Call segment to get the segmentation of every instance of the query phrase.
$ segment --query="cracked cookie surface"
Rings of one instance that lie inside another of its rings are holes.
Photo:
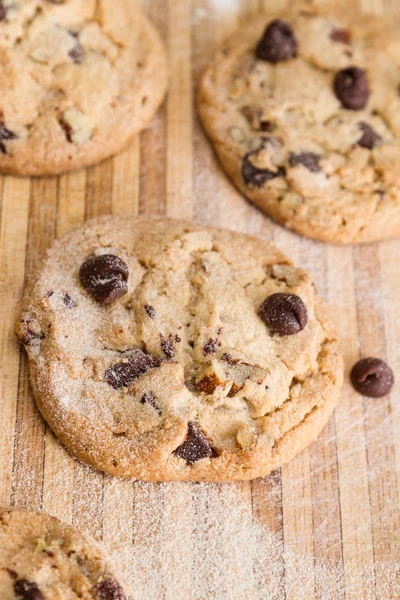
[[[57,519],[46,514],[0,508],[0,595],[3,600],[130,600],[115,576],[113,568],[98,544],[90,537],[62,523]]]
[[[68,449],[79,458],[110,474],[145,480],[244,480],[265,475],[289,460],[316,438],[332,413],[341,389],[343,369],[336,333],[324,303],[318,298],[308,272],[295,268],[287,258],[269,242],[234,232],[207,228],[168,219],[143,219],[131,217],[105,217],[91,221],[66,235],[52,246],[37,274],[28,282],[17,334],[28,352],[33,393],[42,415]]]
[[[134,2],[126,0],[0,0],[0,87],[2,91],[0,102],[0,171],[8,173],[26,175],[52,174],[95,163],[120,151],[152,118],[165,93],[167,74],[165,52],[159,35]]]
[[[334,243],[358,243],[400,236],[400,183],[398,166],[400,162],[400,38],[392,32],[392,26],[379,17],[357,14],[347,8],[336,13],[333,5],[303,7],[298,5],[282,13],[261,15],[229,39],[206,70],[200,84],[198,103],[203,123],[225,171],[244,195],[277,221],[303,235]]]

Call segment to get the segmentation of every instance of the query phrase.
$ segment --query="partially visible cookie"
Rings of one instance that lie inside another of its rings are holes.
[[[287,227],[307,236],[334,243],[358,243],[394,237],[400,235],[400,37],[394,34],[391,24],[378,17],[358,14],[349,8],[335,9],[334,5],[302,7],[297,4],[281,14],[260,16],[229,39],[206,70],[200,84],[198,102],[201,118],[227,174],[245,195],[269,215]]]
[[[127,595],[116,577],[112,567],[97,543],[90,537],[62,523],[57,519],[44,514],[15,510],[0,509],[0,600],[127,600]]]
[[[27,286],[22,312],[15,331],[28,352],[32,387],[40,412],[66,447],[77,457],[113,475],[152,481],[177,480],[244,480],[265,475],[293,457],[316,438],[334,410],[341,389],[343,367],[336,333],[324,303],[317,295],[308,272],[297,268],[269,242],[234,232],[203,228],[195,224],[165,219],[150,220],[124,216],[93,219],[55,243],[36,276]]]
[[[120,151],[152,118],[165,93],[167,76],[165,50],[158,34],[133,0],[0,0],[0,171],[20,175],[35,175],[52,174],[95,163]]]

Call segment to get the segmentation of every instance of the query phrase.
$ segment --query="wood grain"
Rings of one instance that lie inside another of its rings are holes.
[[[105,476],[77,462],[65,452],[38,414],[29,387],[27,362],[12,333],[25,277],[31,273],[43,251],[59,236],[91,217],[104,214],[164,214],[260,235],[277,243],[295,262],[311,271],[319,292],[331,305],[342,339],[347,371],[342,400],[320,439],[288,465],[264,479],[248,483],[208,488],[221,500],[234,492],[256,524],[262,524],[272,536],[263,538],[274,564],[255,574],[246,562],[246,547],[237,550],[249,580],[248,590],[269,585],[282,600],[397,600],[400,596],[399,568],[400,522],[400,427],[399,384],[390,397],[379,400],[362,399],[348,384],[348,371],[359,356],[376,355],[386,359],[398,374],[400,370],[400,269],[400,240],[353,248],[334,247],[303,239],[271,222],[241,197],[223,174],[195,114],[195,90],[200,73],[224,37],[250,16],[286,5],[284,0],[142,0],[142,5],[167,41],[171,70],[169,96],[151,124],[123,153],[99,165],[56,178],[31,179],[0,177],[0,504],[47,511],[94,534],[116,556],[123,570],[135,579],[136,598],[146,600],[203,598],[195,592],[199,581],[210,580],[210,591],[204,598],[231,598],[229,591],[237,574],[227,566],[215,591],[207,555],[196,553],[199,520],[196,484],[138,484]],[[360,9],[400,16],[398,0],[360,0]],[[203,531],[206,542],[214,546],[225,531],[222,521],[217,528]],[[161,573],[165,583],[160,587],[148,576],[147,557],[151,557],[151,571]],[[173,547],[175,554],[164,565],[161,558]],[[319,574],[328,564],[332,577],[322,579]],[[160,533],[149,538],[149,530]]]

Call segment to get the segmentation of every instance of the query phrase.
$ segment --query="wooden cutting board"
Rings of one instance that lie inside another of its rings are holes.
[[[54,178],[30,179],[0,177],[1,226],[0,233],[0,504],[46,511],[95,535],[112,551],[133,582],[136,600],[187,599],[344,600],[400,599],[400,513],[400,379],[391,397],[376,400],[360,397],[348,384],[348,371],[359,356],[374,355],[385,358],[398,375],[400,371],[400,240],[351,248],[319,244],[296,235],[271,222],[239,195],[222,173],[199,125],[194,106],[194,91],[198,76],[222,39],[247,18],[285,2],[261,0],[144,0],[142,4],[165,38],[169,51],[171,71],[169,97],[149,127],[124,153],[95,167]],[[35,409],[29,385],[26,358],[12,332],[22,294],[24,278],[53,239],[93,216],[126,212],[194,219],[203,225],[218,225],[272,239],[300,266],[310,269],[320,294],[329,301],[341,335],[346,364],[346,381],[340,406],[317,442],[286,466],[265,479],[234,485],[189,484],[141,484],[112,479],[77,462],[59,445]],[[359,7],[400,17],[399,0],[364,0]]]

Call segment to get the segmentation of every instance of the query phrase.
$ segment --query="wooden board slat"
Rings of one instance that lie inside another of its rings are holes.
[[[167,42],[171,70],[169,95],[150,125],[123,153],[99,165],[55,178],[31,179],[0,177],[0,504],[46,511],[93,534],[103,542],[133,584],[135,600],[399,600],[400,596],[400,397],[398,384],[390,397],[379,400],[364,399],[352,390],[348,378],[349,369],[360,356],[377,355],[387,359],[396,373],[400,373],[400,272],[399,268],[400,240],[353,248],[332,247],[301,238],[271,222],[241,196],[223,174],[196,116],[195,103],[196,85],[202,70],[224,38],[250,16],[286,5],[285,0],[139,0]],[[29,386],[26,359],[12,333],[26,274],[31,273],[43,251],[58,237],[89,218],[97,215],[126,213],[191,218],[205,225],[217,225],[255,234],[274,241],[298,264],[310,270],[320,294],[328,300],[340,331],[346,363],[346,379],[342,400],[333,418],[317,441],[291,463],[266,478],[243,484],[148,484],[118,480],[84,466],[67,454],[37,413]],[[398,0],[358,0],[362,9],[400,17]]]

